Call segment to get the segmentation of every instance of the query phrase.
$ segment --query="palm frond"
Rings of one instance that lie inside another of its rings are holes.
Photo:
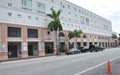
[[[52,8],[51,7],[52,14],[54,19],[57,18],[57,12]]]
[[[58,15],[58,19],[61,13],[61,10],[58,10],[57,15]]]
[[[51,14],[47,14],[47,16],[48,16],[53,19],[54,19],[53,15]]]
[[[50,29],[56,31],[59,29],[60,31],[63,30],[61,23],[59,19],[59,16],[61,12],[61,9],[60,11],[59,9],[57,13],[53,8],[49,9],[53,12],[50,14],[48,14],[46,15],[53,19],[49,24],[48,27]]]
[[[74,36],[73,32],[69,32],[68,36],[69,38],[70,39],[74,37]]]

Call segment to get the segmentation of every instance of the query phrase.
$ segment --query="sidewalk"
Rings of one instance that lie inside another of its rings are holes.
[[[66,55],[65,53],[61,53],[61,55],[55,55],[55,54],[53,54],[52,55],[50,54],[50,55],[46,55],[46,56],[31,56],[26,58],[11,58],[6,60],[2,60],[2,61],[0,61],[1,64],[2,62],[8,62],[9,61],[27,60],[27,59],[44,58],[44,57],[50,57],[50,56],[63,56]],[[104,51],[107,51],[107,50],[112,50],[113,48],[110,48],[110,49],[105,49]],[[115,48],[114,49],[115,49]],[[116,48],[117,49],[117,48]],[[82,54],[83,54],[83,53]]]
[[[56,55],[51,54],[53,55],[40,56],[30,56],[26,58],[12,58],[5,60],[1,60],[0,63],[5,62],[14,61],[23,60],[32,59],[39,58],[43,58],[47,57],[56,56]]]

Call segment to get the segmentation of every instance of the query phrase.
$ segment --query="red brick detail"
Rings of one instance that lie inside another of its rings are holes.
[[[41,32],[40,30],[40,41],[43,42],[44,40],[44,29],[42,28],[40,28]]]
[[[23,26],[22,28],[23,38],[23,42],[26,42],[27,38],[27,30],[26,26]]]
[[[8,56],[8,52],[0,52],[0,56]]]
[[[25,51],[20,52],[23,54],[21,55],[24,55],[29,54],[27,53],[29,52]]]
[[[54,53],[57,52],[57,49],[54,49]]]
[[[6,25],[4,24],[2,24],[1,29],[1,35],[2,33],[1,39],[2,43],[5,43],[6,41]]]
[[[39,53],[45,53],[45,50],[38,50]]]
[[[0,56],[2,56],[2,53],[0,51]]]

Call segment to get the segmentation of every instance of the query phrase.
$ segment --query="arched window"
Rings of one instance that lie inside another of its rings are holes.
[[[85,35],[83,35],[83,38],[87,38],[87,36]]]
[[[60,32],[58,36],[60,37],[64,37],[65,36],[63,32]]]
[[[101,39],[100,35],[99,38],[100,39]]]

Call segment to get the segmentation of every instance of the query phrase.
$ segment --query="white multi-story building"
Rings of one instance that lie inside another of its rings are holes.
[[[82,37],[77,39],[80,46],[85,46],[90,44],[91,43],[100,45],[106,47],[111,47],[111,36],[112,32],[111,21],[108,20],[98,15],[97,15],[90,11],[76,5],[65,0],[0,0],[0,35],[1,33],[0,42],[0,60],[4,60],[9,58],[18,57],[22,58],[30,56],[43,56],[47,54],[57,53],[56,52],[55,41],[55,37],[54,32],[50,32],[47,28],[47,27],[51,20],[46,14],[51,13],[50,7],[51,8],[53,7],[56,11],[58,10],[62,10],[62,12],[60,16],[61,23],[63,28],[63,33],[66,35],[59,40],[61,40],[61,44],[63,48],[68,47],[68,43],[69,41],[72,43],[70,43],[71,45],[75,38],[72,39],[68,41],[68,31],[71,31],[76,29],[78,30],[82,30],[83,32]]]

